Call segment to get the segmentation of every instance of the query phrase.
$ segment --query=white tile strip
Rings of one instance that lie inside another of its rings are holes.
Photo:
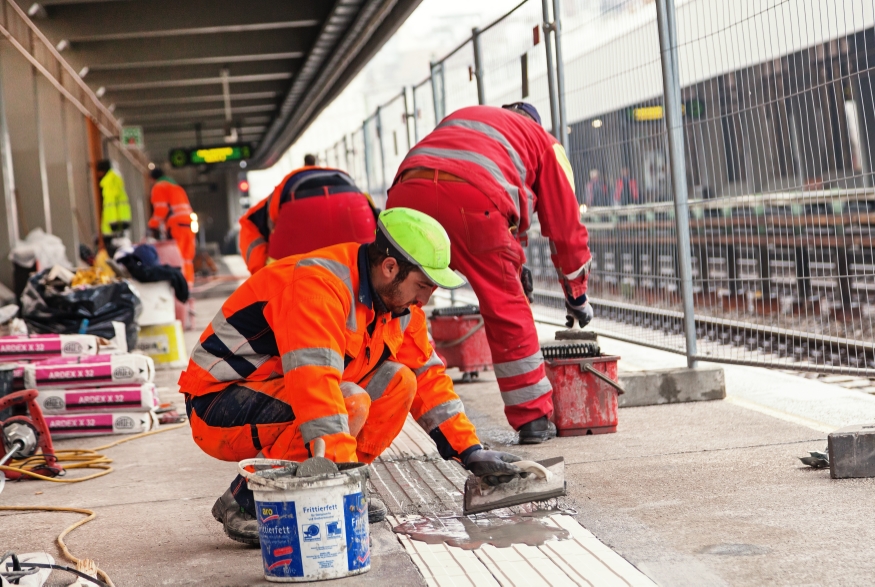
[[[432,545],[397,534],[399,540],[424,577],[429,587],[533,587],[538,586],[563,587],[655,587],[655,583],[575,521],[571,516],[555,515],[549,519],[553,524],[566,530],[572,535],[569,540],[549,541],[539,547],[517,544],[507,548],[497,548],[487,544],[476,550],[467,550],[442,544]],[[389,521],[394,527],[405,520],[390,516]]]

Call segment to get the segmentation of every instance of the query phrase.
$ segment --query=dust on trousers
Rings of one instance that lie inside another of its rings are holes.
[[[522,247],[510,230],[507,220],[487,196],[469,183],[423,179],[410,179],[397,184],[389,190],[387,208],[410,207],[432,216],[447,230],[452,246],[450,267],[466,276],[478,299],[508,422],[516,429],[553,411],[552,389],[546,375],[533,315],[520,281],[520,272],[526,258]]]

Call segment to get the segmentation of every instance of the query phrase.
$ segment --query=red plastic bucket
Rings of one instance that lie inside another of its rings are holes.
[[[618,421],[618,388],[607,382],[604,377],[616,383],[618,378],[617,371],[617,362],[620,356],[598,356],[600,357],[545,360],[546,374],[552,386],[554,410],[552,418],[559,436],[572,436],[611,433],[616,432]]]

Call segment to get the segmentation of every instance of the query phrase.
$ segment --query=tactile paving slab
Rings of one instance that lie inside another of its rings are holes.
[[[572,537],[567,540],[546,542],[538,547],[517,544],[504,549],[485,545],[473,551],[441,544],[429,544],[411,539],[404,535],[398,535],[401,543],[419,569],[429,586],[439,587],[454,586],[525,587],[540,585],[560,587],[569,586],[616,587],[654,587],[655,583],[619,555],[605,545],[568,515],[557,514],[550,517],[551,524],[568,530]],[[403,522],[403,518],[389,518],[393,526]]]
[[[411,459],[385,462],[376,460],[371,466],[370,481],[385,503],[392,515],[461,513],[462,509],[462,499],[467,472],[457,463],[440,460]]]
[[[409,414],[401,432],[391,445],[376,461],[381,462],[388,462],[413,458],[426,457],[430,459],[440,459],[436,444]]]
[[[600,541],[569,515],[555,514],[550,517],[550,523],[568,531],[572,537],[568,540],[548,541],[538,547],[519,544],[506,548],[499,548],[486,544],[475,550],[468,550],[443,544],[428,544],[400,534],[396,535],[430,587],[526,587],[536,586],[654,587],[655,583],[622,557]],[[405,522],[408,515],[460,515],[465,481],[468,474],[456,461],[443,461],[433,441],[409,416],[402,432],[389,449],[371,465],[371,483],[390,511],[388,519],[393,527]]]

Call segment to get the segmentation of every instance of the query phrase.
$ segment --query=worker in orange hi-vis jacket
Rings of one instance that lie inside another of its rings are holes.
[[[164,174],[161,168],[157,167],[150,172],[153,183],[151,194],[152,215],[148,222],[148,227],[157,239],[171,238],[176,242],[183,260],[182,272],[189,285],[194,283],[194,270],[193,261],[196,251],[196,244],[195,235],[191,228],[193,212],[186,191],[172,179]]]
[[[394,441],[409,414],[432,437],[443,459],[455,459],[488,484],[504,483],[524,474],[513,464],[519,457],[483,448],[441,361],[428,340],[427,321],[422,308],[437,287],[457,288],[465,281],[449,268],[450,242],[446,232],[433,218],[413,210],[398,208],[383,212],[378,219],[375,243],[344,243],[279,260],[256,272],[229,297],[193,349],[189,365],[179,380],[195,442],[210,456],[232,462],[262,455],[267,458],[300,461],[311,455],[311,443],[318,438],[325,442],[325,457],[335,462],[372,462]],[[259,542],[254,496],[239,475],[211,510],[231,539],[253,545]],[[385,506],[371,499],[368,518],[374,522],[385,516]]]

